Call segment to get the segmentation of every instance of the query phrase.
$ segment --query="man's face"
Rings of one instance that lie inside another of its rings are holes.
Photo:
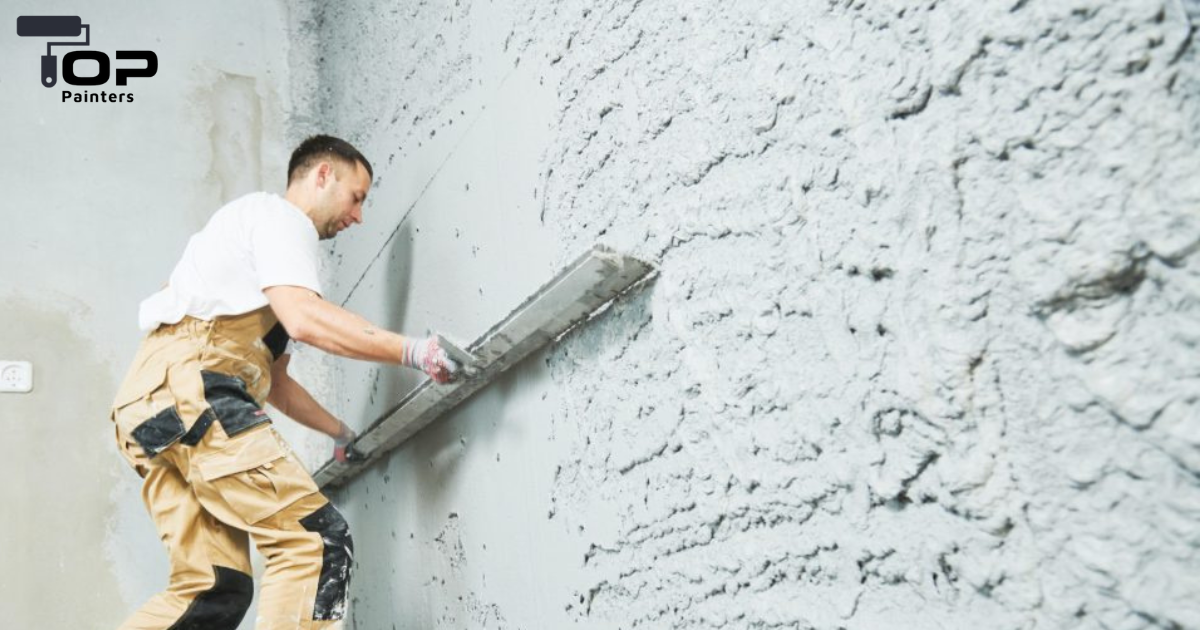
[[[371,183],[369,174],[361,163],[355,162],[352,166],[343,162],[333,161],[327,178],[319,178],[318,184],[319,188],[320,209],[317,227],[322,240],[332,238],[351,225],[362,222],[362,207]]]

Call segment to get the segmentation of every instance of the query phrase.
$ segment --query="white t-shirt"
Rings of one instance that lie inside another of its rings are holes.
[[[306,288],[320,294],[318,267],[318,234],[311,220],[298,208],[278,195],[261,192],[245,195],[220,208],[201,231],[192,236],[166,287],[143,301],[139,309],[139,327],[148,332],[159,325],[176,323],[188,315],[205,320],[224,315],[240,315],[269,304],[263,289],[273,286],[288,285]]]

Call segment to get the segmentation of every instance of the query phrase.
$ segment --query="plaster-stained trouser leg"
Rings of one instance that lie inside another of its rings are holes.
[[[176,443],[151,460],[131,454],[138,446],[121,440],[127,459],[148,469],[144,494],[172,559],[172,579],[168,591],[150,600],[120,630],[235,630],[249,604],[253,588],[249,572],[247,532],[267,560],[255,628],[259,630],[341,630],[354,545],[346,521],[320,492],[295,456],[268,423],[228,438],[218,423],[212,425],[203,441],[195,449]],[[218,566],[198,578],[206,561],[217,559],[233,567]]]
[[[251,529],[251,535],[257,547],[267,560],[260,596],[256,630],[341,630],[353,550],[347,523],[322,494],[312,494]],[[297,558],[307,559],[299,564]]]
[[[342,627],[353,548],[346,522],[329,503],[282,438],[276,434],[262,406],[270,390],[270,352],[261,339],[277,322],[268,306],[250,313],[207,320],[185,318],[176,324],[160,326],[146,337],[114,399],[112,412],[122,453],[146,480],[144,497],[170,554],[173,570],[170,588],[147,604],[122,628],[129,630],[235,630],[249,603],[252,589],[247,552],[249,535],[267,558],[257,625],[258,630],[334,630]]]
[[[228,438],[217,424],[190,460],[192,488],[206,511],[221,521],[248,533],[266,560],[255,630],[336,630],[342,628],[353,549],[347,523],[323,495],[287,445],[269,424],[260,426]],[[175,456],[189,452],[172,448],[163,455]]]
[[[247,534],[222,523],[207,513],[191,491],[185,478],[177,468],[164,460],[146,458],[139,446],[118,436],[120,451],[144,478],[143,499],[168,551],[171,573],[167,590],[154,596],[120,626],[120,630],[201,629],[236,628],[250,605],[253,593]]]

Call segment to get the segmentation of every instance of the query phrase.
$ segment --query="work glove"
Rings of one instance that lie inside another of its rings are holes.
[[[448,383],[457,379],[461,370],[461,366],[449,357],[444,349],[439,346],[436,337],[410,338],[405,347],[404,365],[423,371],[438,383]]]
[[[357,437],[356,432],[343,422],[339,434],[334,437],[334,459],[341,463],[352,463],[366,460],[367,456],[354,448],[353,444]]]

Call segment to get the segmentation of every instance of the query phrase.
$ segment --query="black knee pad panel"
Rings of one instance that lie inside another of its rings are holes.
[[[344,617],[348,585],[353,557],[353,543],[349,530],[348,524],[330,502],[298,522],[307,530],[320,534],[324,543],[324,548],[313,616],[313,620],[338,620]]]
[[[198,595],[182,616],[167,630],[236,630],[251,605],[254,588],[252,576],[229,568],[214,566],[215,581],[212,587]]]

